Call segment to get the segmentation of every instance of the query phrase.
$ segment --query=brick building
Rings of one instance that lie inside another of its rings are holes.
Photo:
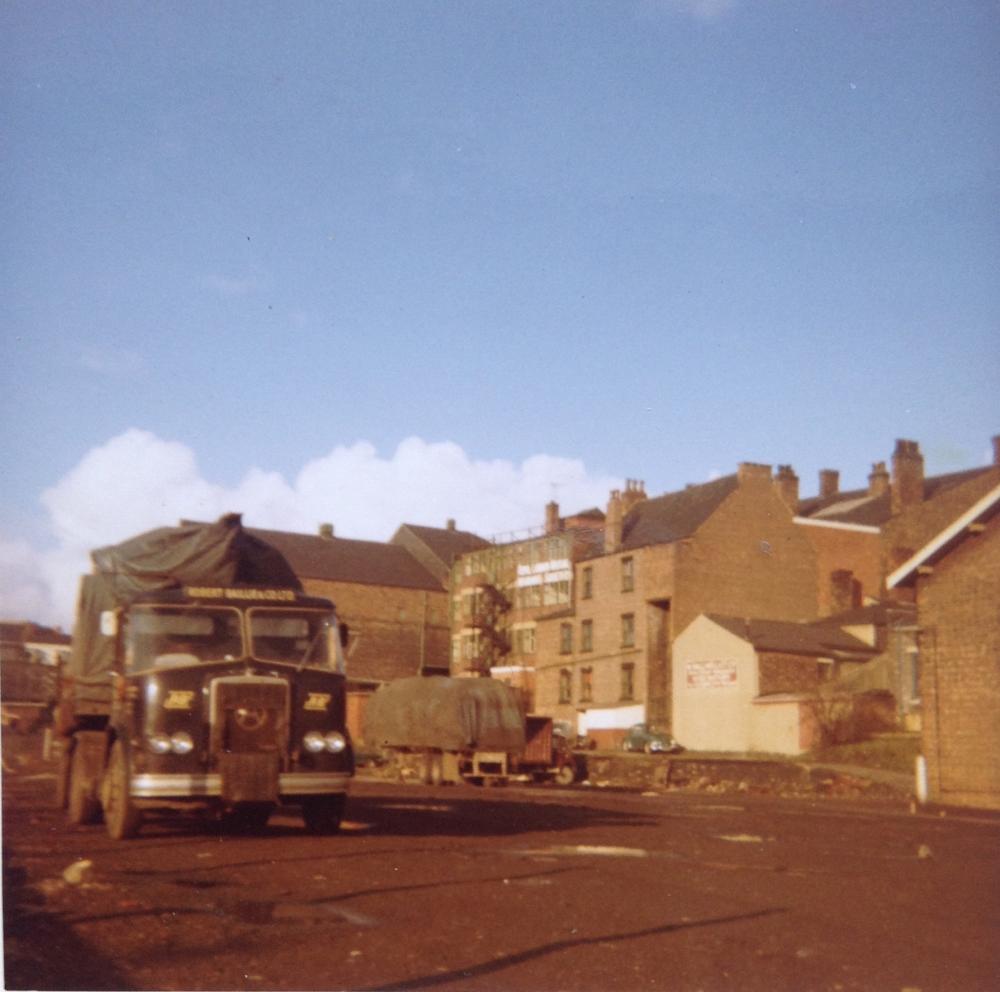
[[[459,560],[453,588],[455,615],[453,670],[492,670],[524,687],[530,708],[570,722],[604,743],[616,741],[630,724],[647,719],[669,725],[671,713],[670,648],[675,634],[703,611],[724,611],[798,620],[814,619],[817,609],[816,554],[772,482],[770,466],[744,463],[734,475],[651,499],[640,482],[630,479],[624,491],[613,491],[604,515],[598,509],[562,519],[554,503],[547,508],[545,533],[528,540],[497,546]]]
[[[916,598],[924,718],[922,748],[927,767],[928,798],[933,802],[1000,809],[1000,551],[1000,487],[998,483],[936,533],[887,578],[890,590],[909,590]]]
[[[891,472],[884,461],[873,463],[866,489],[839,491],[839,471],[827,468],[820,472],[819,495],[801,501],[797,497],[798,480],[789,466],[779,468],[776,485],[784,474],[788,502],[796,507],[796,523],[802,526],[816,549],[818,561],[820,615],[830,615],[884,597],[886,576],[926,541],[1000,481],[1000,437],[995,437],[993,465],[930,477],[924,475],[924,458],[916,441],[898,439],[891,459]],[[893,599],[906,598],[895,592]]]

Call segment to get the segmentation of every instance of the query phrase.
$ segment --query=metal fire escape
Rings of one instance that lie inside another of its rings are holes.
[[[487,583],[477,586],[473,613],[470,626],[479,631],[479,649],[476,661],[479,670],[487,674],[511,649],[510,641],[502,627],[502,619],[512,606],[502,591],[492,584]]]

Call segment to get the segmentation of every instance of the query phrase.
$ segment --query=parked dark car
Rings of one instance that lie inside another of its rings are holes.
[[[631,752],[660,753],[676,753],[684,750],[672,736],[656,727],[643,723],[638,723],[629,728],[622,742],[622,750]]]

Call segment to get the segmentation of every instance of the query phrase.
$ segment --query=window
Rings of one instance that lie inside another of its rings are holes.
[[[629,592],[634,590],[635,571],[634,566],[634,559],[631,557],[624,557],[621,561],[622,592]]]
[[[581,637],[580,650],[584,652],[593,650],[593,621],[588,619],[581,622]]]
[[[635,615],[630,613],[621,616],[621,643],[622,647],[633,647],[635,644]]]
[[[572,672],[568,669],[561,669],[559,676],[559,702],[563,704],[572,702]]]
[[[518,653],[525,654],[534,654],[536,649],[535,638],[535,627],[522,627],[515,630],[515,649]]]
[[[580,702],[588,702],[592,701],[593,695],[593,668],[587,667],[580,670]]]
[[[568,654],[572,653],[573,632],[573,625],[570,623],[562,623],[560,626],[560,654]]]
[[[621,667],[621,700],[630,700],[634,699],[635,690],[634,679],[634,665],[631,663],[624,663]]]
[[[593,594],[593,580],[592,567],[588,566],[583,568],[581,574],[581,598],[586,599],[592,598]]]

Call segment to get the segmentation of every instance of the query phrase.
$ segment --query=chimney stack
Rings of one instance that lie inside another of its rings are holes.
[[[898,439],[892,458],[891,506],[893,515],[909,507],[922,502],[924,481],[924,459],[920,452],[918,443],[914,441]]]
[[[836,495],[839,491],[839,471],[832,469],[822,469],[819,473],[819,484],[820,490],[819,494],[821,498],[828,498]]]
[[[741,462],[738,466],[737,478],[740,485],[742,485],[753,480],[771,482],[771,466],[766,464],[753,463],[749,462]]]
[[[446,530],[451,531],[456,531],[456,522],[454,518],[448,518],[446,522]]]
[[[845,612],[861,604],[855,593],[856,587],[852,570],[840,569],[832,572],[830,576],[831,610],[834,615]]]
[[[992,439],[993,449],[993,466],[1000,466],[1000,435],[994,435]]]
[[[799,499],[799,479],[790,465],[779,465],[774,478],[775,487],[780,497],[793,514],[797,511]]]
[[[868,477],[869,485],[869,495],[875,497],[881,496],[890,491],[890,478],[889,473],[886,468],[885,462],[878,462],[873,464],[871,472]]]
[[[545,508],[545,535],[552,535],[558,533],[560,529],[559,504],[555,501],[550,501]]]
[[[325,539],[334,539],[334,525],[331,523],[320,523],[318,530],[319,536]]]
[[[622,494],[623,510],[623,517],[631,510],[633,506],[647,498],[643,482],[639,480],[628,479],[626,482],[626,491]]]
[[[617,490],[612,490],[609,499],[605,522],[605,553],[612,553],[620,550],[622,542],[622,535],[623,512],[621,492]]]

